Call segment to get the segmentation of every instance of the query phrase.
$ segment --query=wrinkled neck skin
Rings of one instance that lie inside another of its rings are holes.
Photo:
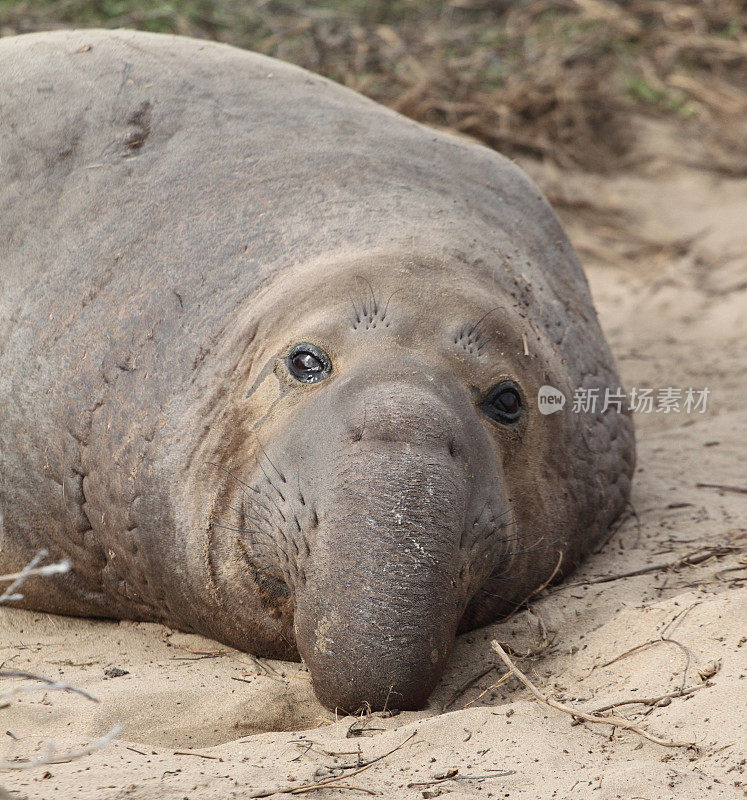
[[[562,439],[555,419],[543,418],[541,431],[533,431],[533,400],[557,357],[532,335],[516,309],[483,274],[451,269],[443,262],[371,255],[363,259],[344,259],[321,270],[312,265],[292,270],[255,298],[227,337],[227,348],[251,340],[216,394],[205,395],[198,413],[207,420],[185,489],[190,505],[190,525],[204,530],[198,547],[186,557],[211,602],[203,620],[189,620],[193,627],[258,654],[289,658],[299,653],[309,668],[316,693],[326,706],[353,712],[367,703],[373,708],[415,708],[423,706],[448,660],[457,631],[481,624],[514,607],[532,585],[530,571],[550,572],[557,557],[547,538],[559,522],[548,520],[547,506],[557,515],[561,497],[547,496],[547,483],[539,480],[522,447],[528,437]],[[309,341],[330,355],[332,375],[310,386],[291,377],[284,361],[290,347]],[[527,414],[509,426],[489,419],[478,406],[491,388],[507,378],[519,385]],[[520,493],[534,494],[532,520],[517,515]]]

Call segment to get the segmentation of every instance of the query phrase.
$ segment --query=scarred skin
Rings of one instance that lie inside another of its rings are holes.
[[[418,125],[318,76],[261,56],[204,41],[132,32],[81,31],[37,34],[0,39],[0,565],[17,570],[41,547],[73,563],[71,574],[25,584],[26,607],[65,614],[161,621],[263,656],[305,659],[321,702],[353,712],[362,704],[415,709],[425,703],[448,659],[456,634],[504,616],[552,575],[570,572],[621,511],[628,497],[634,458],[633,423],[625,412],[539,414],[536,393],[546,383],[571,396],[576,388],[617,391],[620,383],[576,256],[548,204],[519,168],[492,151]],[[312,343],[330,358],[330,377],[309,385],[292,377],[286,358],[299,343]],[[487,393],[504,380],[516,386],[522,408],[517,422],[497,422],[483,411]]]

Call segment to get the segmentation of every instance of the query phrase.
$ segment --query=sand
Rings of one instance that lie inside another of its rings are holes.
[[[610,177],[564,172],[536,162],[523,163],[555,202],[586,267],[602,321],[628,388],[710,388],[706,413],[637,414],[638,458],[631,513],[600,551],[564,584],[550,588],[512,619],[460,637],[445,675],[425,711],[337,719],[315,701],[306,671],[298,664],[258,661],[211,641],[151,624],[81,620],[9,609],[0,615],[0,659],[5,669],[29,670],[82,688],[100,702],[61,691],[36,691],[14,696],[2,710],[3,758],[44,756],[50,739],[58,752],[82,748],[118,725],[122,731],[108,746],[75,761],[0,773],[1,797],[87,800],[245,798],[296,788],[330,778],[336,781],[311,793],[314,798],[381,796],[387,798],[638,798],[648,800],[744,797],[746,755],[747,599],[745,559],[747,413],[744,404],[747,313],[747,182],[700,168],[691,145],[662,123],[638,121],[643,134],[635,171]],[[494,638],[510,649],[516,663],[545,693],[588,712],[620,702],[617,712],[659,737],[693,743],[696,747],[665,747],[618,728],[583,723],[536,701],[514,677],[495,685],[507,671],[489,645]],[[24,682],[3,679],[3,691]],[[629,703],[675,694],[656,703]],[[594,582],[642,570],[642,574]]]

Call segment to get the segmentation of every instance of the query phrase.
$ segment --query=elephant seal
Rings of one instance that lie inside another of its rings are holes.
[[[486,148],[422,126],[305,70],[226,46],[159,34],[89,31],[34,34],[0,40],[0,410],[2,567],[17,570],[42,546],[74,565],[68,576],[27,583],[26,606],[62,614],[155,621],[203,634],[257,655],[306,661],[319,699],[330,708],[422,707],[442,672],[457,634],[506,615],[552,575],[570,571],[620,512],[627,499],[635,454],[631,418],[615,409],[541,414],[536,401],[540,387],[617,391],[619,380],[577,258],[546,200],[516,165]]]

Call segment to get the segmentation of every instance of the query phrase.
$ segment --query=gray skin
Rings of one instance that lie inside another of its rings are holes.
[[[132,32],[81,31],[35,34],[0,41],[0,568],[18,570],[41,546],[74,564],[69,575],[26,583],[26,607],[63,614],[159,621],[267,657],[305,659],[319,699],[329,707],[422,707],[445,666],[456,635],[509,613],[552,575],[571,571],[619,514],[627,500],[634,461],[633,426],[626,412],[539,414],[537,390],[546,383],[571,396],[575,388],[617,390],[619,381],[576,256],[542,194],[515,165],[487,148],[423,127],[318,76],[271,59],[210,42]],[[328,353],[332,375],[311,385],[292,377],[285,357],[302,341]],[[500,382],[513,381],[523,406],[517,422],[496,421],[486,413],[485,397]]]

